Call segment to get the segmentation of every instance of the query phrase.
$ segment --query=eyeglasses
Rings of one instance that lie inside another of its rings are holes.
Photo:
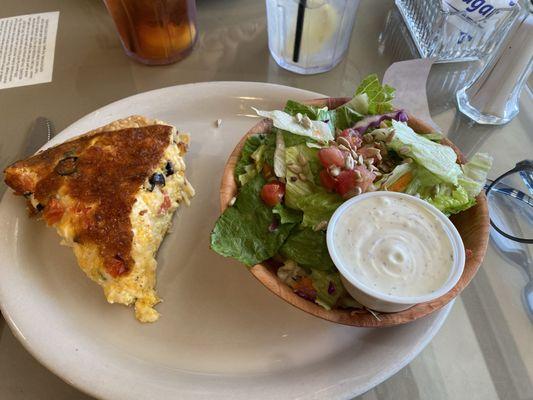
[[[505,237],[512,240],[523,243],[533,243],[533,160],[523,160],[516,164],[516,166],[485,186],[488,202],[491,225],[496,231]]]

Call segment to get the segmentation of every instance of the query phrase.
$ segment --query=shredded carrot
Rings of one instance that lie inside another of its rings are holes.
[[[312,283],[312,279],[306,276],[305,276],[300,279],[293,285],[293,289],[296,293],[305,298],[314,300],[316,297],[316,291]]]
[[[403,175],[397,180],[394,183],[387,187],[387,190],[397,192],[403,192],[406,188],[413,178],[413,174],[410,172],[408,172]]]

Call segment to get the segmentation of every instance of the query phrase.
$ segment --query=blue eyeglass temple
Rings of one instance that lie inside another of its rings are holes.
[[[506,195],[528,204],[529,206],[533,206],[533,198],[527,194],[502,183],[497,183],[499,184],[494,186],[490,189],[492,191]],[[533,193],[533,173],[530,171],[519,171],[520,176],[531,193]],[[483,186],[486,191],[493,182],[493,181],[487,179],[487,183]]]

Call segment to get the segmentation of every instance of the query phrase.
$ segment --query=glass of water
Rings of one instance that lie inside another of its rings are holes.
[[[302,74],[312,74],[324,72],[332,69],[342,60],[348,48],[359,0],[266,0],[269,48],[272,56],[280,66],[290,71]]]

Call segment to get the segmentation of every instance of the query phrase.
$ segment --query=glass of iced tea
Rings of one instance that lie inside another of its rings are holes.
[[[173,63],[184,58],[191,52],[197,37],[196,14],[196,7],[195,0],[103,0],[114,21],[124,48],[127,54],[140,62],[151,65],[160,65]]]

